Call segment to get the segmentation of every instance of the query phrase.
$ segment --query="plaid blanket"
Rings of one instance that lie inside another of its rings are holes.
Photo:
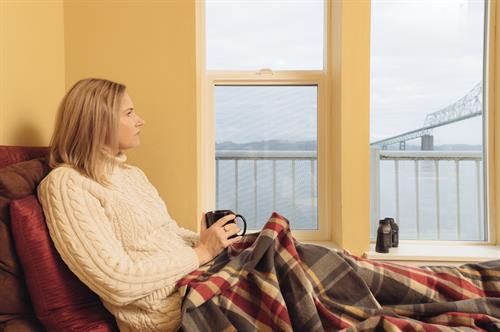
[[[288,221],[275,212],[260,233],[247,235],[238,243],[216,258],[212,264],[204,266],[178,281],[179,290],[184,297],[182,308],[182,327],[184,331],[370,331],[378,330],[395,331],[444,331],[465,330],[500,331],[500,260],[477,264],[467,264],[460,267],[411,267],[394,264],[377,262],[354,256],[345,251],[334,251],[323,247],[298,243],[291,234]]]

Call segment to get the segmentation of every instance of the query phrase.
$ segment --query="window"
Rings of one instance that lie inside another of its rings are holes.
[[[417,2],[372,1],[371,62],[371,177],[372,184],[371,233],[375,238],[378,219],[392,216],[398,221],[401,239],[423,240],[487,241],[488,237],[485,178],[486,134],[486,115],[483,108],[486,8],[483,0],[443,1],[422,0]]]
[[[216,133],[216,207],[222,209],[228,207],[246,216],[249,221],[248,227],[252,229],[260,229],[273,211],[280,211],[292,221],[294,229],[317,229],[317,86],[267,86],[245,86],[224,85],[215,87]]]
[[[322,1],[295,2],[289,1],[258,2],[254,1],[224,1],[206,0],[205,5],[206,66],[206,86],[207,110],[205,127],[212,133],[203,136],[211,140],[207,147],[213,151],[211,162],[215,179],[208,192],[211,196],[212,208],[233,210],[245,216],[250,229],[260,229],[274,210],[289,219],[293,232],[303,239],[330,239],[324,208],[324,179],[325,167],[322,156],[326,150],[326,142],[318,139],[325,136],[326,127],[326,72],[324,68],[326,31],[326,3]]]
[[[301,1],[292,1],[288,0],[268,1],[236,0],[227,1],[219,0],[206,0],[206,64],[208,70],[243,71],[256,71],[263,68],[270,68],[275,71],[282,70],[323,70],[324,32],[324,2],[319,0]]]

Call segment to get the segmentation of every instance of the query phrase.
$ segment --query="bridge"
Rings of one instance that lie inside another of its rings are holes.
[[[439,127],[471,118],[477,116],[482,115],[482,96],[483,86],[482,81],[477,84],[464,96],[455,102],[442,109],[432,113],[427,114],[423,126],[420,128],[410,131],[388,138],[371,143],[371,146],[378,147],[385,151],[389,145],[399,144],[399,150],[406,150],[406,141],[421,138],[421,150],[433,150],[433,129]]]

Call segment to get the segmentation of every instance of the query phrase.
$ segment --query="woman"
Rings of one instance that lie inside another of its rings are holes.
[[[170,216],[164,203],[153,186],[139,168],[125,164],[126,158],[123,151],[139,146],[139,134],[145,122],[135,112],[132,101],[124,85],[107,80],[91,78],[78,81],[64,97],[58,111],[54,133],[51,141],[50,164],[54,168],[38,187],[38,197],[42,204],[50,234],[57,250],[72,272],[99,296],[105,306],[115,317],[120,331],[161,331],[176,330],[180,324],[181,297],[177,292],[175,285],[180,278],[212,259],[228,246],[240,238],[227,239],[240,230],[235,224],[223,225],[235,215],[225,216],[207,230],[202,216],[202,232],[198,234],[178,226]]]

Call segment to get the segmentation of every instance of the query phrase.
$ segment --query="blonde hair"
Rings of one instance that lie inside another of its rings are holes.
[[[50,154],[49,163],[52,168],[65,164],[74,168],[84,175],[104,185],[108,184],[107,177],[111,169],[117,164],[112,152],[118,150],[118,141],[117,137],[120,102],[127,86],[109,80],[93,78],[79,80],[66,94],[62,100],[57,113],[54,131],[50,144]]]

